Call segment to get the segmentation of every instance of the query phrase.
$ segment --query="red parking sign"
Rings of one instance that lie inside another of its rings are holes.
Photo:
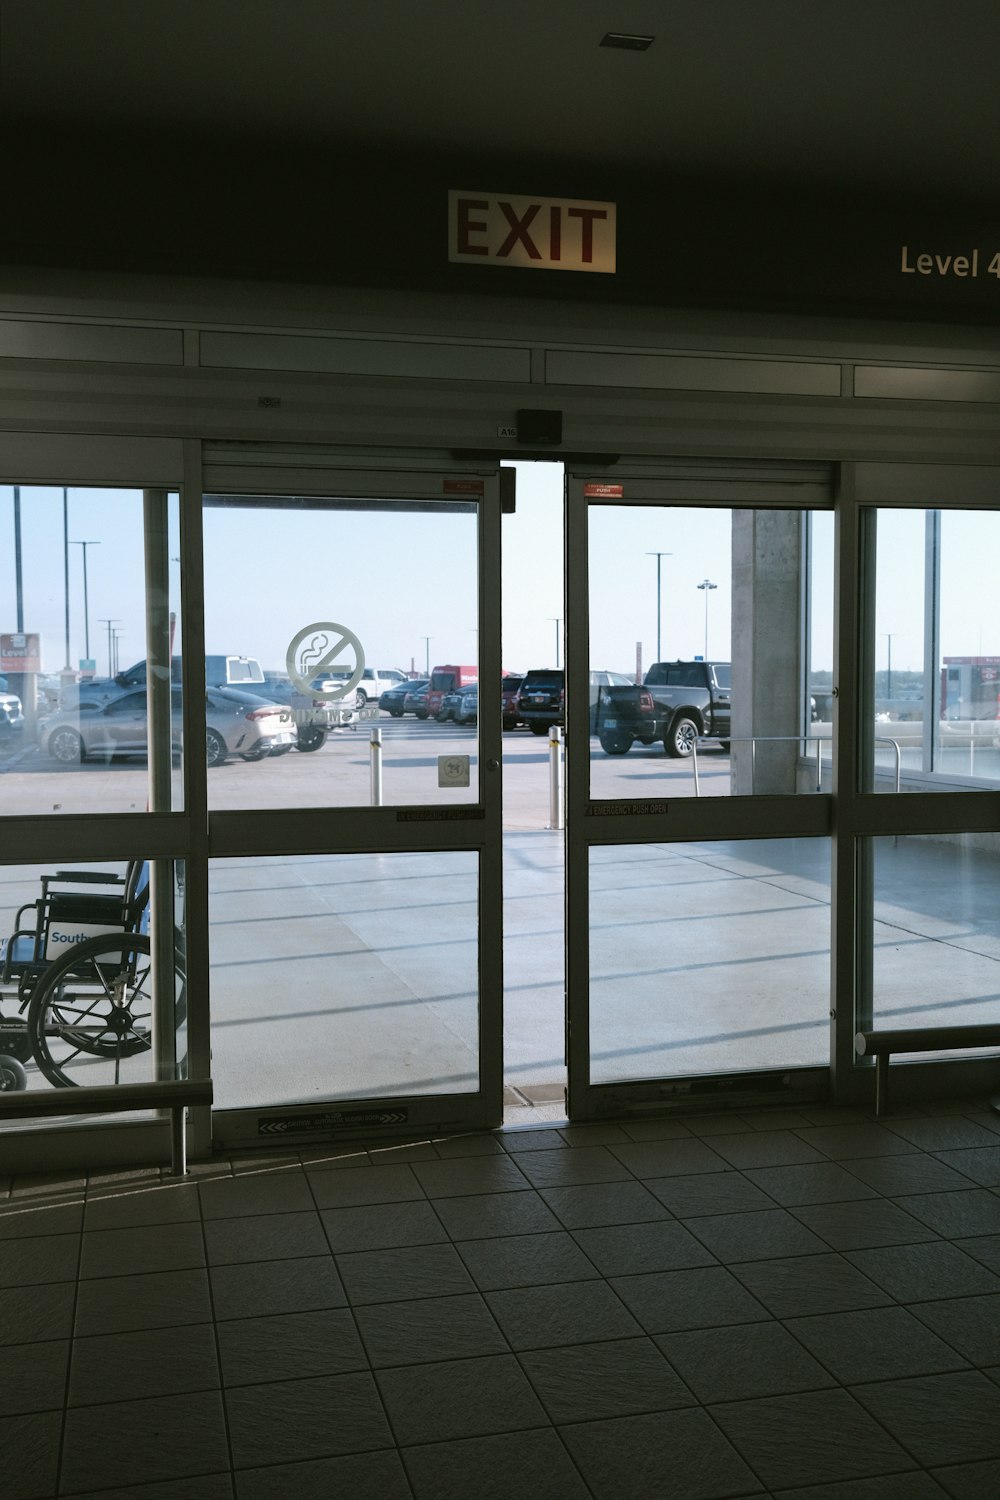
[[[0,634],[0,671],[7,673],[37,673],[41,670],[40,657],[40,636],[36,633],[14,632]]]

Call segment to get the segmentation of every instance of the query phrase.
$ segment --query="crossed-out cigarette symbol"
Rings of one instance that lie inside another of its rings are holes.
[[[358,637],[345,626],[332,622],[317,622],[306,627],[293,638],[286,655],[286,667],[289,677],[302,691],[333,700],[342,699],[356,687],[362,676],[365,664],[364,650]],[[356,661],[355,668],[349,677],[342,681],[338,680],[337,686],[320,691],[312,686],[313,681],[323,676],[349,645],[354,650]]]

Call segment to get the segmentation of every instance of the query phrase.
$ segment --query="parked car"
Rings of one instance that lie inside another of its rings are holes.
[[[404,701],[404,712],[408,713],[413,712],[418,719],[427,719],[428,715],[427,700],[429,689],[429,681],[407,691]]]
[[[472,685],[460,691],[456,696],[457,701],[452,711],[453,722],[458,725],[475,725],[478,720],[478,685]]]
[[[368,703],[380,703],[382,693],[407,682],[406,674],[398,669],[373,668],[365,667],[357,686],[359,706],[363,707]],[[348,679],[354,674],[347,668],[334,668],[326,674],[329,678],[343,680]]]
[[[473,665],[446,664],[433,667],[431,675],[427,704],[429,713],[436,716],[443,700],[446,695],[472,685],[478,681],[478,667]]]
[[[8,742],[15,734],[23,733],[24,719],[21,700],[18,696],[5,692],[0,692],[0,740]]]
[[[283,673],[265,670],[263,683],[259,687],[252,683],[251,688],[255,695],[267,700],[288,705],[297,731],[296,748],[303,753],[319,750],[324,744],[331,729],[349,725],[355,728],[360,702],[356,689],[334,700],[327,696],[331,688],[339,686],[334,679],[323,677],[315,678],[310,685],[315,694],[306,694]]]
[[[684,758],[692,755],[699,737],[719,738],[725,751],[730,749],[731,719],[731,663],[700,660],[655,663],[647,670],[642,686],[612,684],[601,696],[598,730],[602,747],[608,755],[626,754],[634,741],[649,745],[662,740],[667,756]]]
[[[524,680],[523,676],[510,674],[504,677],[501,682],[502,696],[502,729],[514,729],[521,721],[517,700],[517,696]]]
[[[421,687],[427,688],[430,679],[409,679],[384,691],[380,696],[379,705],[393,717],[401,717],[407,711],[406,700],[409,694]]]
[[[148,706],[146,689],[135,689],[89,711],[63,710],[41,722],[39,736],[42,749],[64,765],[76,764],[93,756],[139,755],[145,757],[148,752]],[[206,691],[206,753],[208,766],[219,766],[232,754],[251,762],[292,749],[296,742],[296,730],[288,706],[265,700],[236,688],[211,688]],[[180,689],[172,691],[172,747],[175,754],[180,752],[182,733],[182,709]]]
[[[561,669],[533,669],[526,673],[517,697],[517,712],[533,732],[540,735],[547,734],[553,725],[565,726],[565,672]],[[592,734],[597,728],[599,698],[604,687],[632,687],[633,679],[624,674],[603,670],[591,670],[590,675],[589,729]]]
[[[36,709],[40,712],[52,711],[58,706],[59,696],[59,678],[51,674],[39,674],[34,675]],[[11,685],[6,675],[0,673],[0,694],[12,694]],[[19,694],[13,692],[13,696],[20,699]]]

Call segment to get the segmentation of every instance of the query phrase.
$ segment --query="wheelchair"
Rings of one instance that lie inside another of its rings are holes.
[[[61,871],[42,877],[40,896],[17,910],[14,933],[0,944],[0,1089],[26,1089],[29,1076],[23,1064],[33,1062],[47,1082],[57,1087],[140,1081],[130,1060],[150,1051],[153,1038],[153,998],[149,928],[149,864],[131,860],[123,876],[94,871]],[[179,961],[175,967],[175,1015],[183,1019],[183,978]],[[17,1015],[4,1014],[4,1003],[16,1007]]]

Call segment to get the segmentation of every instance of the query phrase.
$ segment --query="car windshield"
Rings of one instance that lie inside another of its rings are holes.
[[[545,690],[560,690],[563,686],[563,676],[561,672],[553,671],[551,672],[541,672],[529,674],[524,681],[524,686],[528,691]]]

